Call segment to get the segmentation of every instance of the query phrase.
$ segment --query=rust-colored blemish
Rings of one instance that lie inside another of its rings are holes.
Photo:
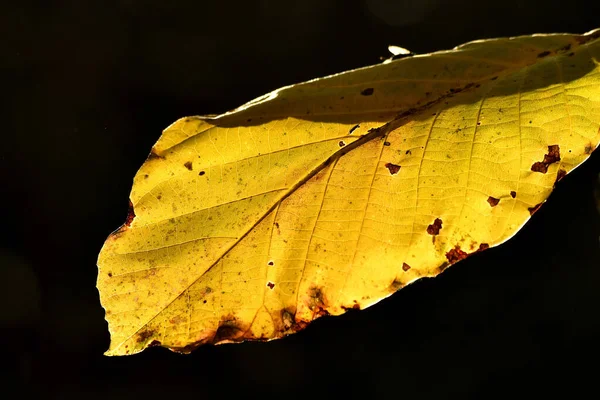
[[[125,226],[129,227],[136,216],[134,211],[134,207],[130,199],[129,201],[128,212],[125,223]]]
[[[438,218],[436,218],[433,223],[434,224],[430,224],[427,228],[427,233],[431,235],[438,235],[440,230],[442,227],[442,220]]]
[[[156,330],[152,329],[150,329],[141,332],[137,334],[137,338],[136,339],[137,343],[142,343],[147,341],[147,339],[148,339],[156,334]]]
[[[464,259],[468,256],[468,253],[462,251],[459,245],[456,245],[455,247],[446,253],[446,257],[449,263],[452,264]]]
[[[511,190],[510,195],[512,198],[516,198],[517,193],[515,192],[517,191],[512,191]]]
[[[529,207],[528,210],[530,213],[530,215],[532,215],[539,210],[539,209],[543,203],[543,202],[531,207]]]
[[[531,171],[535,172],[539,172],[545,174],[547,171],[547,165],[546,165],[542,162],[536,162],[532,165],[531,170]]]
[[[270,281],[268,281],[266,286],[270,288],[269,289],[273,290],[275,286],[275,283],[274,283]]]
[[[373,88],[367,88],[361,91],[361,95],[365,96],[369,96],[373,94],[374,90]]]
[[[489,244],[485,243],[481,243],[479,246],[479,248],[475,251],[477,252],[485,250],[489,248],[490,247]]]
[[[551,54],[551,52],[549,51],[544,51],[540,53],[537,56],[537,58],[542,58],[547,56]]]
[[[544,155],[544,160],[541,162],[535,162],[530,169],[534,172],[539,172],[545,174],[547,171],[549,165],[561,160],[560,155],[560,150],[559,145],[549,145],[547,154]]]
[[[112,272],[108,272],[107,276],[108,274],[108,277],[112,277],[113,276]]]
[[[445,261],[445,262],[442,263],[438,268],[438,273],[440,273],[444,271],[449,265],[450,267],[450,263]]]
[[[588,143],[585,147],[584,149],[584,153],[587,155],[590,155],[592,152],[592,145]]]
[[[355,302],[355,304],[354,304],[350,307],[345,306],[341,306],[342,309],[347,312],[347,311],[352,310],[360,310],[360,306],[359,304]]]
[[[161,342],[157,340],[153,340],[153,341],[149,343],[148,347],[156,347],[161,345]]]
[[[192,169],[192,162],[190,161],[188,161],[184,163],[185,168],[186,168],[191,171],[192,171],[193,167]]]
[[[491,207],[493,207],[497,206],[500,200],[491,196],[489,196],[487,200],[487,201]]]
[[[557,162],[561,160],[560,155],[560,150],[559,145],[551,145],[549,146],[548,147],[548,152],[544,157],[544,164],[548,165]]]
[[[398,173],[401,167],[401,166],[394,164],[390,163],[386,163],[385,166],[389,171],[391,175],[394,175]]]
[[[388,141],[384,141],[384,146],[391,146],[391,143]]]
[[[402,270],[406,272],[407,271],[411,269],[410,265],[408,265],[408,264],[404,262],[402,266]]]

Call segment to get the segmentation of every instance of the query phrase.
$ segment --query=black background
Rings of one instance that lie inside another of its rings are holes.
[[[106,1],[17,1],[3,6],[0,24],[3,90],[1,158],[2,210],[0,253],[0,286],[1,360],[7,367],[0,377],[6,390],[32,391],[45,398],[196,398],[361,396],[367,398],[399,397],[414,398],[484,398],[583,390],[597,379],[600,291],[600,221],[592,191],[600,166],[600,152],[562,181],[548,202],[517,235],[506,244],[469,258],[436,278],[417,282],[368,310],[319,320],[301,333],[274,342],[202,347],[187,357],[156,347],[136,356],[112,358],[103,356],[110,340],[95,284],[97,255],[107,235],[125,221],[132,178],[163,129],[179,117],[224,112],[280,86],[379,62],[393,43],[419,53],[447,49],[470,40],[542,32],[584,32],[600,26],[600,4],[576,0],[515,1],[370,0],[238,1]]]

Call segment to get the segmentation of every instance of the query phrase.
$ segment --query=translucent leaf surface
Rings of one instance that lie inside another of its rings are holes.
[[[159,345],[185,353],[204,343],[275,339],[297,331],[319,316],[342,314],[347,308],[364,309],[419,278],[434,276],[470,254],[498,245],[513,236],[549,196],[556,182],[588,158],[600,141],[600,30],[583,35],[538,35],[471,42],[451,50],[396,60],[279,89],[222,116],[181,118],[165,130],[133,181],[130,213],[125,225],[109,236],[99,256],[98,287],[111,334],[110,355],[134,354],[149,346]]]

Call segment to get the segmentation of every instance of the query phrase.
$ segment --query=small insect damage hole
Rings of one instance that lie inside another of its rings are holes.
[[[440,218],[436,218],[433,223],[434,224],[430,224],[427,228],[427,233],[431,235],[438,235],[440,231],[441,228],[442,230],[442,221]]]
[[[373,88],[367,88],[361,91],[361,95],[365,96],[369,96],[373,94],[374,90]]]
[[[273,290],[275,286],[275,283],[274,283],[270,281],[268,281],[266,285],[268,288],[269,286],[269,289]]]
[[[402,266],[402,270],[406,272],[407,271],[411,269],[410,265],[408,265],[408,264],[404,262]]]
[[[391,175],[395,175],[398,173],[401,168],[401,166],[394,164],[390,163],[386,163],[385,166],[389,171]]]
[[[497,206],[500,200],[491,196],[489,196],[487,200],[487,201],[491,207],[493,207]]]
[[[192,171],[193,167],[192,166],[192,162],[190,161],[188,161],[184,163],[184,166],[190,171]]]
[[[339,141],[338,145],[340,146],[338,147],[342,147],[346,146],[346,143],[343,141]]]
[[[559,145],[549,145],[547,154],[544,155],[544,160],[541,162],[535,162],[531,167],[531,171],[535,172],[539,172],[544,174],[547,173],[548,167],[549,165],[561,160],[560,154],[560,150]]]
[[[516,198],[517,193],[515,192],[517,191],[512,191],[511,190],[510,195],[512,198]]]
[[[271,259],[268,263],[269,266],[273,266],[274,265],[274,261],[272,260]]]

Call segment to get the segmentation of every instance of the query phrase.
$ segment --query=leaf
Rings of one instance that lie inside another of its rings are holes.
[[[112,339],[107,355],[133,354],[156,344],[185,354],[201,344],[275,339],[300,330],[320,316],[368,307],[421,277],[432,277],[469,255],[497,245],[512,237],[549,196],[556,182],[586,160],[600,142],[600,29],[584,35],[537,35],[470,42],[451,50],[406,58],[281,88],[222,116],[181,118],[165,130],[134,179],[127,223],[109,236],[99,256],[98,287]]]

